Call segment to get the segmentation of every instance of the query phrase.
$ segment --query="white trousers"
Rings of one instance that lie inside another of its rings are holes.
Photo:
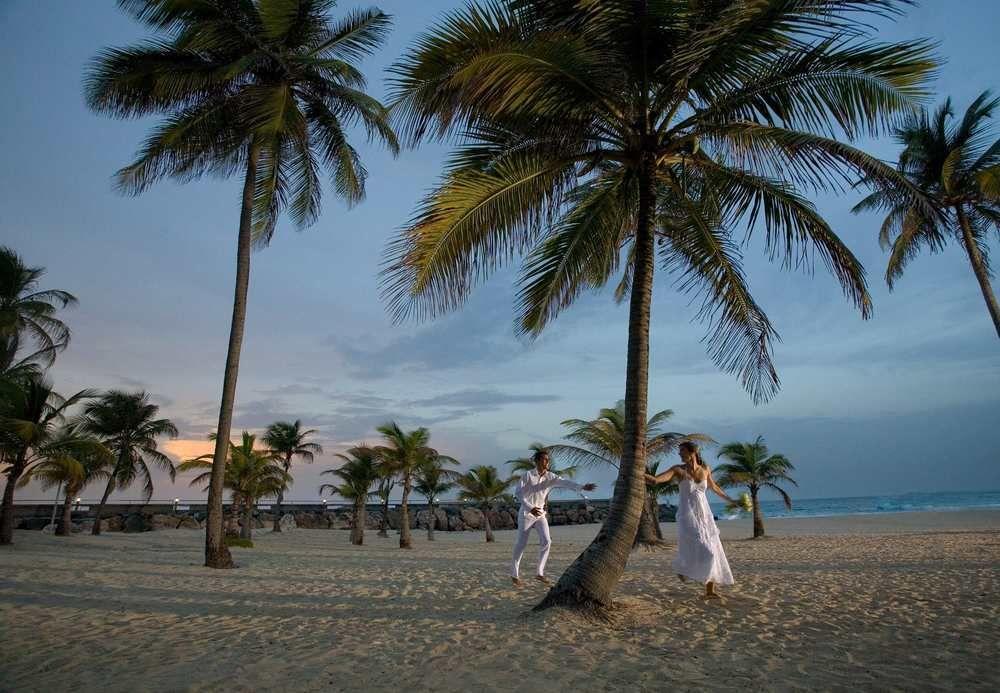
[[[540,551],[536,575],[543,576],[547,560],[550,552],[551,542],[547,516],[543,514],[537,517],[526,511],[518,511],[518,533],[513,552],[511,571],[512,577],[519,578],[519,564],[526,548],[531,530],[535,528],[538,534]]]

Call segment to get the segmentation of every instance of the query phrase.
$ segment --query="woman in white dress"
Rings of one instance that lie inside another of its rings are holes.
[[[678,551],[673,563],[673,569],[683,581],[688,578],[706,584],[705,598],[717,600],[716,585],[733,585],[734,580],[719,537],[719,532],[706,496],[709,489],[730,503],[735,502],[713,480],[710,469],[702,462],[695,443],[685,442],[678,447],[683,464],[674,466],[657,476],[645,475],[648,483],[661,483],[676,479],[680,480],[680,490],[676,519],[678,531]]]

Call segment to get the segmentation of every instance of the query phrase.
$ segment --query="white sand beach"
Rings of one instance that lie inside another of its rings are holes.
[[[529,610],[545,592],[541,584],[515,590],[506,579],[513,532],[498,532],[496,544],[485,544],[482,533],[440,533],[433,544],[417,531],[413,551],[395,549],[395,541],[367,533],[365,547],[350,546],[347,531],[300,530],[280,535],[258,532],[256,549],[235,549],[240,569],[218,572],[201,567],[202,532],[189,530],[60,538],[36,532],[17,531],[14,546],[0,550],[0,689],[7,691],[284,691],[431,690],[439,691],[830,690],[1000,690],[1000,670],[996,667],[1000,629],[1000,510],[766,521],[770,538],[751,542],[747,521],[722,522],[725,547],[738,581],[721,602],[702,602],[700,586],[680,583],[670,572],[671,550],[635,553],[618,591],[619,611],[614,625],[600,625],[561,610],[532,615]],[[592,538],[596,525],[554,528],[550,574],[555,578]],[[533,570],[535,550],[529,546],[525,568]],[[669,539],[676,529],[663,525]]]

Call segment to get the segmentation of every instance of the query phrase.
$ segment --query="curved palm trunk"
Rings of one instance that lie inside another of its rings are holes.
[[[428,541],[434,541],[434,531],[436,523],[436,519],[435,508],[433,504],[429,503],[429,514],[427,530],[427,535]]]
[[[763,522],[763,516],[758,499],[758,489],[751,487],[750,492],[753,508],[753,538],[758,538],[764,536],[765,532]]]
[[[207,504],[205,562],[206,567],[219,568],[233,568],[234,564],[229,550],[224,543],[223,530],[223,484],[231,430],[232,417],[246,314],[246,305],[250,274],[252,210],[258,153],[256,145],[251,143],[244,185],[238,239],[236,282],[231,327],[211,477]]]
[[[383,537],[388,537],[388,517],[389,501],[387,496],[382,499],[382,516],[378,536]]]
[[[647,490],[645,499],[633,548],[640,546],[648,548],[654,548],[663,544],[663,537],[659,522],[659,513],[658,504],[652,493]]]
[[[71,536],[72,506],[72,501],[79,489],[75,487],[67,487],[62,509],[62,516],[61,523],[57,524],[55,531],[55,535],[60,536]]]
[[[101,529],[100,527],[104,508],[109,497],[114,487],[117,471],[117,467],[109,479],[106,488],[98,505],[95,511],[95,520],[92,529],[92,535],[96,536],[101,534]]]
[[[7,471],[7,481],[5,486],[2,504],[2,510],[0,510],[0,545],[8,545],[12,543],[13,537],[14,511],[14,493],[17,482],[24,471],[24,452],[15,461]]]
[[[635,538],[646,497],[645,475],[650,305],[654,273],[654,239],[652,217],[655,200],[652,156],[647,156],[644,160],[640,176],[638,221],[634,245],[634,270],[630,301],[629,328],[626,371],[624,448],[607,519],[598,535],[562,576],[534,610],[539,610],[558,605],[601,609],[611,607],[611,593],[624,571]]]
[[[276,502],[276,507],[274,515],[273,528],[273,532],[281,532],[280,521],[282,514],[283,493],[284,489],[283,489],[278,492]],[[291,461],[291,455],[287,454],[284,463],[284,470],[286,474],[289,472]]]
[[[366,521],[366,510],[363,498],[355,501],[354,514],[351,535],[351,544],[360,546],[363,545],[364,532]]]
[[[962,207],[958,204],[956,211],[961,228],[965,247],[975,275],[978,281],[985,301],[996,330],[998,337],[1000,337],[1000,306],[993,291],[983,255],[974,236],[968,219]]]
[[[412,542],[410,528],[409,517],[408,500],[411,488],[411,482],[408,475],[404,480],[403,491],[400,512],[400,533],[399,548],[412,549]]]
[[[488,508],[483,510],[484,518],[484,524],[486,535],[486,542],[491,543],[495,541],[492,529],[490,522],[488,513],[487,512]]]

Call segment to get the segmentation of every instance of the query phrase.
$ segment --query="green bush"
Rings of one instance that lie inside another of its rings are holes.
[[[253,542],[250,540],[237,537],[225,537],[225,543],[227,547],[253,548]]]

